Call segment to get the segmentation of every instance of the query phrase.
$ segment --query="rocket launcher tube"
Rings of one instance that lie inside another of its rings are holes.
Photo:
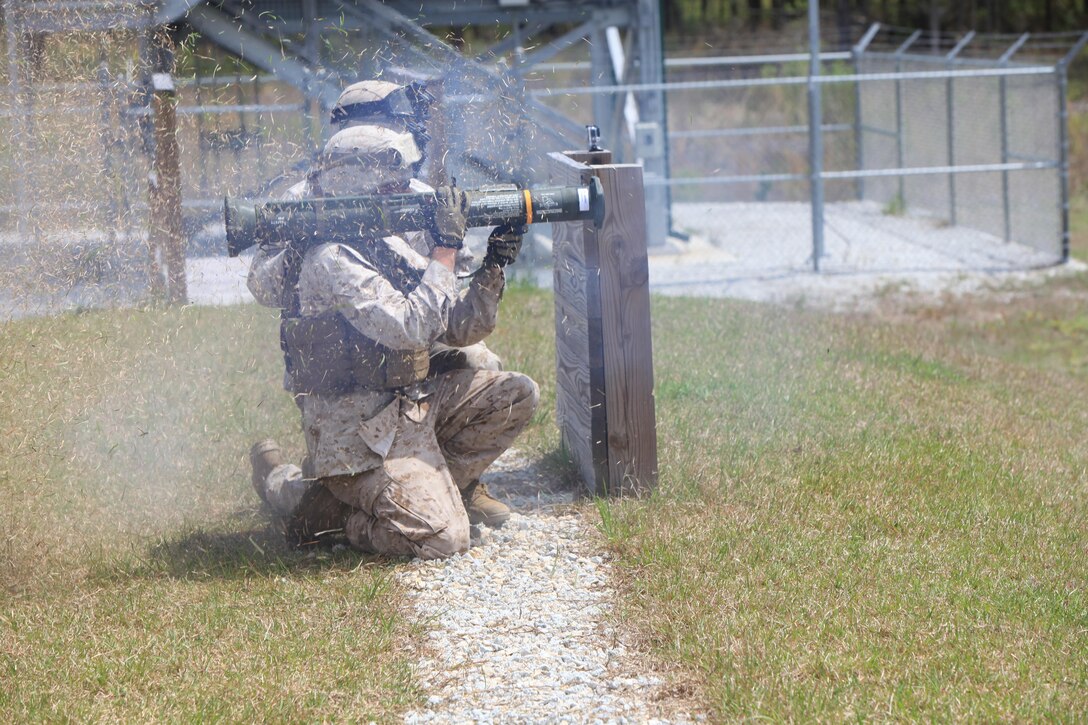
[[[272,242],[287,243],[335,241],[339,238],[394,234],[429,229],[432,223],[435,197],[432,192],[270,201],[258,203],[228,198],[223,199],[228,253],[233,257],[254,244]],[[547,187],[523,189],[508,185],[465,190],[468,203],[466,220],[469,227],[591,220],[599,227],[603,223],[604,201],[600,181],[594,177],[586,187]]]

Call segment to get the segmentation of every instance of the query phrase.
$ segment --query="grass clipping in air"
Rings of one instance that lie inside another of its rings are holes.
[[[6,500],[0,546],[0,710],[13,720],[140,721],[316,721],[344,712],[363,721],[386,718],[420,697],[410,677],[403,639],[413,631],[403,622],[388,567],[347,552],[290,550],[260,508],[249,481],[248,447],[255,440],[270,435],[279,438],[295,462],[303,455],[298,411],[281,386],[277,315],[255,306],[95,312],[3,324],[0,371],[0,487]]]
[[[730,301],[655,300],[653,312],[661,488],[650,500],[602,503],[600,524],[618,555],[625,620],[638,628],[657,656],[688,675],[719,717],[785,720],[900,719],[1074,719],[1088,707],[1086,492],[1088,373],[1086,320],[1068,300],[1088,298],[1083,279],[1046,293],[998,310],[986,302],[877,318],[830,316]],[[0,361],[0,482],[7,502],[0,544],[0,709],[15,719],[138,720],[388,720],[421,698],[408,669],[420,634],[400,616],[393,567],[349,552],[296,552],[285,547],[251,491],[246,451],[253,440],[272,435],[298,460],[303,452],[297,410],[282,389],[276,314],[253,306],[89,313],[5,324]],[[551,295],[514,286],[505,296],[500,330],[489,341],[509,369],[526,371],[542,385],[541,408],[518,445],[532,457],[555,456],[553,319]]]

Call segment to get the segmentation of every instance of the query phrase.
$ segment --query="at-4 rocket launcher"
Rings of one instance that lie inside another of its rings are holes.
[[[339,239],[356,239],[362,236],[378,236],[431,229],[437,197],[431,192],[253,202],[228,198],[223,199],[228,253],[232,258],[252,245],[261,243],[298,244],[333,242]],[[492,186],[464,191],[468,204],[466,220],[469,227],[591,220],[599,227],[603,223],[604,201],[600,181],[593,177],[587,186],[521,189],[513,185]]]

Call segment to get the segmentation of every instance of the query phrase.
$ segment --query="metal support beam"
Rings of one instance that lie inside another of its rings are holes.
[[[953,168],[956,164],[955,155],[955,97],[954,78],[949,77],[946,81],[947,149],[947,165]],[[957,56],[973,39],[976,35],[975,31],[970,31],[961,38],[945,57],[948,69],[952,70]],[[954,226],[957,222],[957,199],[956,178],[954,174],[950,174],[948,178],[949,190],[949,222]]]
[[[902,169],[905,165],[905,149],[903,129],[903,97],[902,80],[897,77],[895,81],[895,92],[896,142],[897,166]],[[896,74],[902,74],[902,62],[904,54],[918,39],[922,34],[922,30],[916,30],[894,51]],[[898,202],[901,206],[906,204],[906,190],[904,177],[900,176],[898,180]]]
[[[1008,163],[1010,159],[1009,154],[1007,92],[1007,80],[1004,76],[999,81],[999,128],[1001,148],[1001,163]],[[1003,171],[1002,179],[1003,237],[1007,243],[1012,240],[1009,174],[1008,171]],[[1024,33],[1002,54],[998,61],[998,65],[1003,67],[1008,65],[1015,53],[1028,41],[1030,34]]]
[[[855,112],[854,117],[855,156],[857,167],[864,170],[864,147],[862,111],[862,98],[861,83],[855,83]],[[865,34],[851,50],[851,56],[855,74],[860,75],[861,71],[860,65],[862,55],[880,30],[881,24],[873,23]],[[864,180],[859,179],[857,183],[857,198],[863,201],[865,192],[864,187]]]
[[[489,63],[515,50],[520,42],[526,37],[530,37],[550,26],[546,23],[536,22],[530,25],[515,24],[516,32],[510,32],[506,37],[490,46],[484,51],[475,56],[475,61],[481,63]]]
[[[492,0],[425,0],[387,0],[381,4],[386,8],[403,16],[420,27],[470,25],[493,26],[497,24],[511,26],[521,23],[528,27],[538,23],[549,26],[584,22],[591,14],[593,8],[590,4],[576,0],[549,0],[545,3],[532,2],[527,5],[508,5]]]
[[[207,6],[202,5],[191,8],[186,20],[209,40],[250,63],[274,75],[281,80],[301,90],[307,97],[316,99],[328,107],[333,104],[340,91],[339,87],[316,77],[314,71],[302,63],[285,57],[280,49],[255,34],[239,29],[235,21],[223,13]]]
[[[155,11],[152,20],[154,25],[162,25],[172,23],[180,19],[192,9],[205,4],[207,0],[160,0],[159,6]]]
[[[1061,246],[1061,259],[1063,263],[1068,262],[1070,255],[1070,205],[1069,160],[1070,146],[1069,139],[1068,86],[1068,67],[1088,42],[1088,33],[1084,33],[1059,63],[1057,67],[1057,75],[1059,111],[1058,130],[1059,136],[1058,149],[1060,169],[1059,173],[1061,204],[1060,212],[1062,241]]]
[[[142,27],[149,19],[142,5],[121,0],[69,2],[54,0],[48,1],[24,1],[21,5],[21,24],[26,32],[45,33],[84,31],[100,31]]]
[[[523,68],[546,62],[567,48],[600,30],[603,25],[595,18],[571,30],[532,53],[525,56],[520,63]]]
[[[664,70],[662,38],[662,26],[659,0],[638,0],[638,63],[640,82],[644,85],[661,84],[664,80]],[[660,148],[656,154],[642,156],[644,171],[647,181],[655,178],[664,179],[669,177],[668,156],[666,98],[663,90],[649,90],[638,93],[641,134],[656,133],[660,140]],[[672,230],[669,188],[647,188],[646,197],[647,234],[648,246],[659,248],[666,244],[668,234]],[[646,146],[636,142],[636,155],[640,146]]]
[[[591,68],[589,81],[593,86],[615,85],[617,81],[609,53],[605,31],[601,29],[595,29],[590,40],[590,56]],[[605,95],[597,95],[592,98],[593,110],[592,123],[609,133],[614,128],[613,109],[615,105],[613,98]],[[605,143],[615,144],[615,139],[608,138]]]
[[[7,69],[9,89],[10,106],[17,111],[16,116],[12,119],[11,140],[10,148],[14,163],[14,178],[16,210],[16,232],[20,237],[26,232],[27,193],[25,180],[26,170],[24,148],[27,144],[27,126],[26,109],[23,103],[22,81],[23,77],[23,61],[20,57],[19,22],[15,0],[4,0],[3,4],[7,53]]]
[[[318,52],[311,46],[310,39],[315,36],[319,37],[322,30],[316,12],[318,0],[303,0],[300,4],[302,8],[303,20],[300,27],[296,29],[282,18],[250,11],[240,0],[220,0],[219,9],[236,23],[240,31],[248,31],[260,37],[274,36],[273,42],[281,47],[281,55],[290,56],[311,66],[318,65]],[[301,42],[290,36],[296,33],[305,39]]]
[[[820,259],[824,253],[824,239],[823,206],[824,202],[822,174],[823,168],[822,120],[821,88],[815,79],[820,75],[820,31],[819,0],[809,0],[808,8],[809,40],[811,55],[809,73],[810,81],[808,87],[810,144],[809,143],[812,229],[813,246],[812,259],[814,272],[820,272]]]
[[[629,76],[632,61],[631,42],[634,33],[628,33],[625,41],[620,38],[619,29],[613,25],[606,29],[605,34],[608,43],[609,55],[613,65],[613,72],[616,83],[622,83]],[[633,93],[628,92],[615,98],[613,106],[614,127],[608,129],[609,137],[618,139],[621,131],[621,125],[626,129],[628,142],[633,145],[635,138],[635,129],[639,121],[638,107]],[[626,157],[617,141],[613,148],[619,161],[624,161]],[[670,136],[665,134],[666,139]]]
[[[1069,153],[1070,149],[1068,123],[1068,108],[1067,95],[1068,91],[1067,72],[1067,64],[1063,63],[1058,65],[1057,82],[1057,88],[1059,108],[1058,130],[1059,178],[1060,189],[1061,259],[1062,263],[1068,262],[1070,255],[1070,239],[1071,233],[1069,191]]]

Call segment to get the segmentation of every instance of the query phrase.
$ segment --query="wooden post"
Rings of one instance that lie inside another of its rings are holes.
[[[152,178],[150,185],[150,249],[153,272],[157,271],[155,261],[157,255],[165,268],[165,297],[168,302],[184,304],[187,300],[184,245],[182,232],[180,175],[174,85],[172,77],[166,73],[154,73],[152,80],[153,89],[152,106],[155,146]],[[151,280],[153,292],[161,291],[162,277]]]
[[[654,403],[645,207],[641,166],[611,163],[610,151],[553,153],[549,155],[552,182],[564,185],[584,185],[595,175],[603,186],[606,208],[604,223],[598,230],[591,222],[553,224],[553,247],[557,365],[557,416],[564,444],[575,462],[588,491],[594,495],[642,495],[657,485],[657,451]]]

